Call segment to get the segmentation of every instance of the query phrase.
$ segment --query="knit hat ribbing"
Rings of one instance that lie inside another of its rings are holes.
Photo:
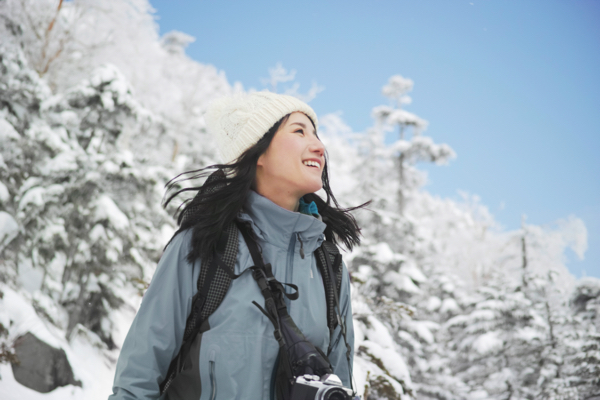
[[[308,116],[317,128],[317,116],[310,106],[295,97],[263,91],[246,94],[238,94],[217,99],[209,107],[205,115],[205,119],[209,133],[213,136],[217,143],[223,162],[230,163],[234,161],[246,150],[256,144],[273,125],[286,115],[297,111],[302,112]]]

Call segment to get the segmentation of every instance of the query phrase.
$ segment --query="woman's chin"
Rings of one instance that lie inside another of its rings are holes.
[[[319,184],[316,183],[312,185],[308,186],[308,184],[303,192],[305,192],[305,194],[315,193],[322,189],[323,186],[321,182],[317,183]]]

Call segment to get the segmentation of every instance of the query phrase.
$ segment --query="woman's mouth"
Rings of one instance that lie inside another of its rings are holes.
[[[319,169],[320,169],[321,165],[319,162],[311,160],[307,160],[303,161],[303,164],[309,167],[315,167]]]

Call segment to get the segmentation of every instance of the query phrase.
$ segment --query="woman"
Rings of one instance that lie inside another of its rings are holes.
[[[288,313],[309,341],[327,354],[334,373],[340,377],[345,387],[350,387],[352,355],[347,360],[346,345],[339,326],[331,336],[327,326],[325,292],[313,253],[325,238],[343,243],[348,249],[359,243],[359,228],[347,209],[341,209],[329,189],[325,148],[317,136],[317,117],[309,106],[293,97],[264,92],[221,98],[210,106],[205,118],[209,132],[214,136],[225,163],[208,168],[222,170],[223,174],[213,174],[202,187],[178,191],[198,190],[196,197],[185,206],[178,220],[180,227],[166,248],[121,350],[111,399],[154,399],[160,397],[159,384],[164,380],[171,360],[178,354],[200,272],[216,249],[221,234],[236,220],[250,225],[265,263],[270,263],[276,281],[297,285],[299,297],[293,301],[286,300]],[[240,233],[234,271],[237,275],[216,311],[208,317],[199,338],[197,366],[187,370],[197,373],[184,384],[194,399],[267,399],[273,397],[273,378],[279,347],[273,335],[274,325],[252,302],[263,305],[265,301],[252,274],[246,273],[254,264],[246,242]],[[353,350],[353,333],[349,275],[344,265],[339,303],[342,319],[346,320],[346,342]],[[163,398],[181,398],[179,390],[167,391]],[[322,188],[327,193],[326,202],[314,193]],[[199,175],[208,175],[205,168]]]

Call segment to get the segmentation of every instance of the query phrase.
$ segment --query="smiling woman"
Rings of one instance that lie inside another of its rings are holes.
[[[166,203],[182,192],[196,191],[195,197],[185,204],[178,218],[179,228],[167,246],[123,346],[117,366],[112,399],[150,398],[187,399],[242,398],[255,399],[290,399],[298,388],[320,386],[339,391],[340,398],[350,399],[353,333],[349,275],[334,243],[340,242],[350,249],[359,243],[359,229],[350,211],[339,206],[329,186],[325,147],[317,136],[318,120],[312,108],[293,97],[264,92],[221,98],[211,105],[205,116],[208,129],[217,142],[224,163],[189,172],[191,179],[210,175],[202,186],[178,190]],[[324,381],[299,381],[315,374]],[[171,182],[169,188],[175,188],[188,174]],[[321,189],[327,194],[326,200],[314,194]]]
[[[293,211],[297,211],[300,198],[306,194],[316,192],[323,187],[321,176],[325,162],[324,156],[325,148],[317,136],[314,125],[306,115],[300,112],[294,112],[283,120],[268,149],[258,158],[256,177],[256,191],[276,204],[282,207]]]

